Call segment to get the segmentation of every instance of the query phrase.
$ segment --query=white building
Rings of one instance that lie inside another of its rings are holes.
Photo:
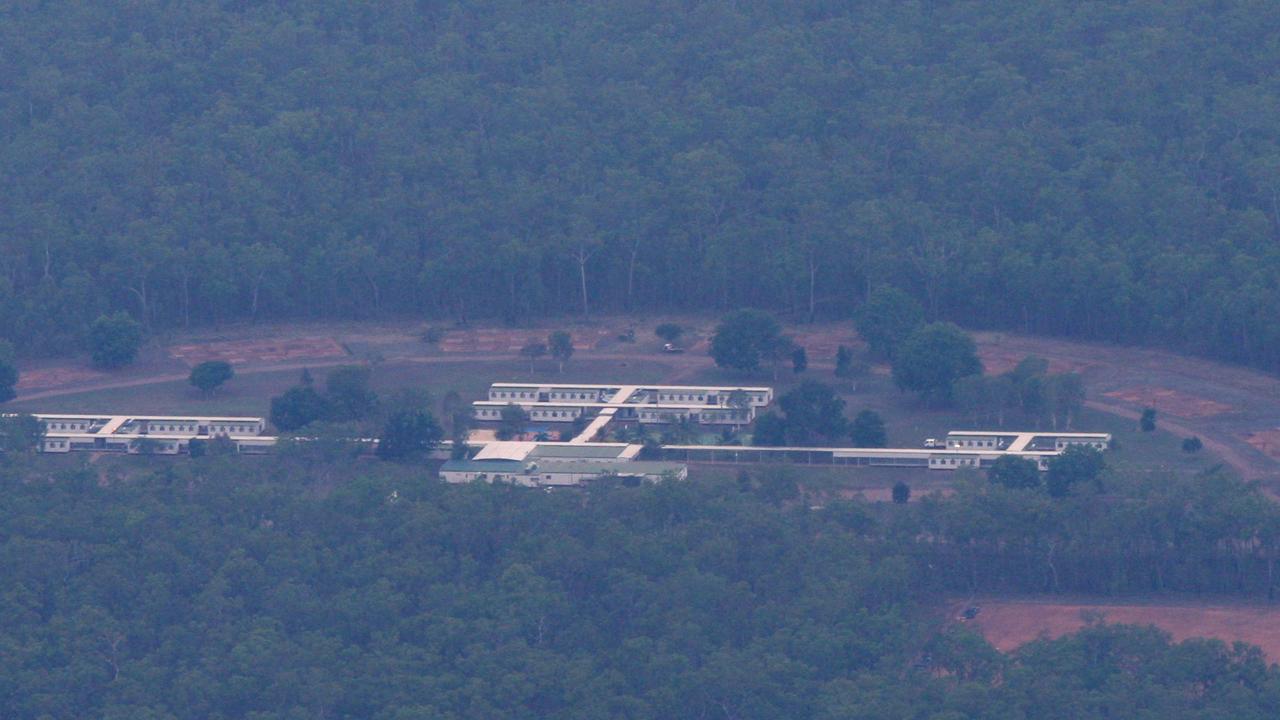
[[[190,452],[190,441],[225,438],[241,453],[264,452],[276,443],[276,438],[262,435],[266,425],[265,419],[250,417],[212,417],[190,416],[35,414],[35,418],[42,424],[41,452],[61,453],[77,451],[137,453],[174,454]]]
[[[524,409],[531,420],[539,422],[572,422],[581,417],[594,417],[607,411],[613,419],[649,424],[674,422],[686,419],[705,425],[746,425],[754,420],[757,409],[769,405],[773,399],[773,389],[765,387],[549,384],[494,383],[489,389],[487,399],[473,403],[477,420],[499,421],[503,407],[512,403]]]
[[[617,443],[592,443],[588,444],[517,442],[500,441],[487,444],[470,459],[449,460],[441,467],[440,476],[447,482],[455,483],[476,482],[502,482],[533,487],[557,487],[578,485],[603,477],[614,477],[639,481],[655,482],[666,479],[687,479],[687,467],[681,464],[668,462],[649,462],[634,460],[642,446]]]

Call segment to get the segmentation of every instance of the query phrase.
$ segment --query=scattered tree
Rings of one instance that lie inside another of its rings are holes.
[[[427,409],[420,407],[415,409],[401,408],[389,414],[380,437],[376,453],[380,458],[390,460],[401,460],[423,457],[437,446],[443,437],[443,431],[432,414]]]
[[[1153,432],[1156,428],[1157,412],[1155,408],[1148,407],[1143,410],[1139,424],[1142,432]]]
[[[500,413],[500,422],[496,433],[497,439],[506,440],[523,435],[526,430],[529,418],[527,412],[519,405],[510,403],[503,407]]]
[[[786,422],[775,413],[769,412],[758,415],[755,421],[752,438],[752,444],[758,446],[785,446],[787,439],[787,429]]]
[[[565,363],[570,359],[574,352],[574,347],[571,335],[565,331],[557,331],[550,334],[548,338],[548,345],[551,356],[558,362],[559,368],[559,372],[563,373]]]
[[[782,342],[781,328],[776,320],[769,314],[755,310],[739,310],[726,317],[717,327],[711,341],[710,353],[719,367],[748,372],[759,370],[761,362],[775,352]]]
[[[223,361],[213,360],[203,362],[195,366],[190,373],[189,380],[190,384],[196,387],[206,396],[234,377],[234,371],[230,363]]]
[[[1182,441],[1181,446],[1183,452],[1190,454],[1198,453],[1203,447],[1203,443],[1200,438],[1194,436],[1192,437],[1186,438]]]
[[[328,406],[324,398],[311,387],[301,384],[287,390],[280,396],[272,398],[270,405],[270,420],[275,427],[282,432],[292,432],[304,427],[324,417],[327,413]]]
[[[371,372],[368,366],[360,365],[344,365],[331,370],[326,377],[326,385],[327,419],[339,422],[365,419],[372,414],[377,406],[378,399],[376,394],[370,387]]]
[[[44,436],[44,425],[32,415],[24,413],[15,414],[0,414],[0,455],[19,455],[35,453],[39,448]]]
[[[529,360],[530,376],[534,371],[534,362],[547,354],[547,345],[539,341],[531,341],[522,347],[519,354]]]
[[[1002,455],[993,462],[987,473],[990,482],[1012,489],[1031,489],[1038,488],[1041,483],[1041,473],[1035,462],[1024,458],[1012,455]]]
[[[93,366],[102,369],[116,369],[133,363],[141,346],[143,337],[142,326],[125,312],[120,311],[110,315],[103,315],[98,317],[89,328],[89,343]]]
[[[923,307],[912,296],[892,286],[882,285],[873,290],[868,300],[855,311],[855,324],[860,336],[867,344],[869,352],[875,357],[884,360],[892,360],[899,345],[923,323],[924,317]]]
[[[911,489],[909,485],[902,481],[897,481],[892,488],[892,501],[896,504],[905,504],[909,502],[911,495]]]
[[[854,445],[858,447],[871,448],[880,448],[887,447],[887,435],[884,420],[877,412],[868,409],[858,412],[851,424],[851,438]]]
[[[804,373],[807,368],[807,354],[805,348],[801,346],[796,346],[792,351],[791,358],[793,371],[796,374]]]
[[[1073,485],[1090,482],[1097,483],[1105,466],[1105,461],[1101,452],[1091,447],[1080,445],[1072,445],[1059,455],[1050,460],[1045,480],[1049,495],[1056,497],[1063,497],[1069,494]]]
[[[19,379],[19,373],[16,363],[15,353],[12,345],[6,341],[0,339],[0,402],[5,402],[16,397],[16,386]]]
[[[910,335],[902,344],[895,355],[893,365],[893,378],[900,388],[917,392],[927,401],[946,402],[951,400],[953,385],[959,378],[983,372],[973,339],[952,323],[932,323],[921,327]]]
[[[795,445],[810,445],[819,438],[830,442],[848,433],[848,423],[843,414],[845,402],[830,386],[814,381],[806,381],[779,398],[779,405],[785,417],[785,432],[788,443]]]
[[[854,355],[852,350],[846,346],[840,345],[837,350],[835,361],[835,368],[834,373],[837,377],[846,378],[852,376]]]

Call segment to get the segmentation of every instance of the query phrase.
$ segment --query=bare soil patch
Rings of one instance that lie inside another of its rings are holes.
[[[23,370],[16,386],[18,390],[40,389],[65,385],[82,382],[96,381],[106,377],[106,373],[86,368],[64,367],[53,367],[49,368]]]
[[[248,340],[226,341],[169,346],[170,357],[181,360],[192,366],[206,361],[219,360],[234,364],[265,363],[304,359],[317,359],[342,357],[348,354],[345,348],[332,337],[298,337],[284,339]]]
[[[1260,431],[1246,435],[1246,441],[1251,445],[1270,457],[1280,460],[1280,429]]]
[[[1233,406],[1164,387],[1148,386],[1137,386],[1104,393],[1106,396],[1144,407],[1154,408],[1162,412],[1186,418],[1210,417],[1235,410]]]
[[[1242,641],[1259,646],[1272,662],[1280,661],[1280,608],[1275,606],[1183,603],[1160,604],[1066,603],[1031,600],[1020,601],[976,600],[956,607],[955,616],[964,605],[972,604],[982,607],[979,616],[966,622],[981,632],[992,645],[1002,652],[1008,652],[1038,638],[1056,638],[1076,631],[1086,626],[1092,617],[1108,624],[1153,625],[1167,632],[1177,641],[1198,637],[1215,638],[1228,643]]]
[[[986,374],[995,375],[1013,370],[1023,359],[1033,354],[1021,348],[1013,348],[985,343],[978,346],[978,353]],[[1061,373],[1070,372],[1083,373],[1095,364],[1085,359],[1054,356],[1042,358],[1048,362],[1048,372],[1053,373]]]

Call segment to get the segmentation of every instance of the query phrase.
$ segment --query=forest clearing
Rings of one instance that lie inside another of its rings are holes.
[[[1069,601],[1058,598],[1021,599],[976,598],[953,606],[953,617],[959,618],[965,607],[976,606],[981,610],[972,620],[956,620],[977,630],[999,651],[1009,652],[1040,638],[1055,639],[1094,623],[1138,625],[1153,625],[1168,633],[1176,641],[1199,637],[1220,639],[1229,645],[1238,641],[1257,645],[1263,650],[1270,662],[1280,662],[1280,608],[1261,604],[1182,601],[1162,602],[1119,602],[1100,599]]]

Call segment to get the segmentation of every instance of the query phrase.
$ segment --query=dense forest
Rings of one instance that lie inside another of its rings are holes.
[[[206,457],[164,464],[50,464],[11,456],[0,472],[0,711],[4,718],[359,718],[363,720],[579,718],[902,719],[1272,718],[1280,700],[1280,674],[1253,648],[1202,640],[1174,644],[1155,630],[1096,625],[1071,638],[1036,642],[1006,657],[938,610],[949,601],[985,591],[1132,593],[1165,590],[1235,598],[1263,595],[1280,534],[1280,511],[1250,486],[1216,474],[1184,480],[1115,477],[1060,498],[971,479],[955,495],[906,504],[839,502],[815,510],[791,477],[764,470],[736,479],[625,487],[604,480],[586,489],[555,492],[488,485],[446,486],[415,466],[307,457],[305,453],[255,459]]]
[[[126,310],[152,329],[268,318],[493,317],[516,323],[545,313],[753,306],[805,316],[847,317],[877,284],[891,283],[918,297],[932,319],[1094,339],[1161,344],[1272,369],[1280,364],[1280,117],[1280,7],[1267,0],[901,2],[897,0],[716,2],[306,2],[107,0],[100,2],[7,2],[0,9],[0,332],[28,355],[81,349],[87,324],[104,311]]]

